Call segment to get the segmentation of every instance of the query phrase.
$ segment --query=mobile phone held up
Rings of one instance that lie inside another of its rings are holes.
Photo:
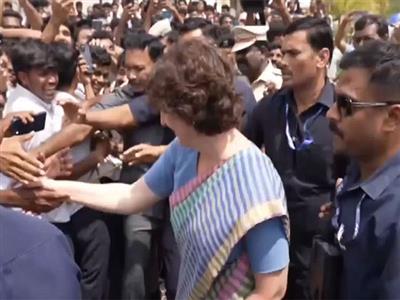
[[[23,123],[22,120],[16,117],[14,119],[11,124],[11,131],[12,135],[20,135],[27,134],[33,131],[33,132],[37,132],[42,130],[45,128],[46,116],[46,112],[42,112],[33,116],[34,121],[26,124]]]

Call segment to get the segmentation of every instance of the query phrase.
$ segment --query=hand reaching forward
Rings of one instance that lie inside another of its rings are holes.
[[[33,134],[28,134],[26,135],[16,136],[8,138],[3,138],[3,139],[0,145],[0,171],[10,177],[18,181],[26,184],[30,182],[36,181],[38,177],[45,175],[44,166],[36,157],[31,154],[29,154],[23,149],[22,144],[30,140],[33,136]]]

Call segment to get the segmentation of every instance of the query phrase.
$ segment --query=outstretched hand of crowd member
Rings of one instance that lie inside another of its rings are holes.
[[[86,61],[82,55],[79,55],[78,60],[78,64],[77,73],[79,82],[83,84],[85,86],[91,84],[91,76],[90,72],[89,67]]]
[[[323,204],[320,208],[320,210],[319,215],[318,215],[320,219],[330,219],[334,216],[335,208],[333,203],[331,202],[330,202]]]
[[[23,187],[17,188],[12,191],[16,194],[16,200],[14,204],[18,207],[23,209],[24,211],[31,212],[35,214],[45,213],[50,211],[60,206],[65,201],[69,200],[69,197],[52,190],[40,187],[28,187]]]
[[[64,111],[65,115],[70,123],[85,123],[86,121],[86,110],[82,107],[80,103],[78,103],[71,101],[59,101],[59,103],[58,104],[62,106]]]
[[[72,158],[70,154],[70,150],[68,148],[62,150],[50,157],[45,160],[44,168],[46,172],[46,176],[50,178],[66,177],[70,176],[73,168],[73,163]]]
[[[94,134],[95,150],[95,154],[97,158],[97,161],[102,162],[111,152],[111,147],[110,138],[108,137],[103,133],[99,133]]]
[[[138,6],[136,4],[130,3],[123,8],[123,12],[121,16],[121,22],[123,22],[125,23],[134,17],[138,10]]]
[[[270,81],[269,80],[266,84],[266,88],[263,94],[264,94],[264,96],[272,95],[273,94],[278,90],[276,84],[274,82]]]
[[[392,35],[392,42],[399,44],[400,44],[400,25],[397,25],[394,29]]]
[[[67,20],[68,16],[70,13],[74,8],[74,0],[53,0],[52,3],[52,17],[61,23]]]
[[[156,161],[166,150],[167,146],[155,146],[147,144],[139,144],[125,151],[120,157],[122,161],[126,163],[130,166],[139,164],[148,163],[152,163]]]
[[[29,141],[33,136],[33,134],[28,134],[26,135],[16,136],[8,138],[3,138],[0,145],[0,171],[6,175],[16,180],[25,184],[36,181],[38,177],[45,175],[44,166],[36,157],[26,152],[23,148],[22,144]]]
[[[7,91],[8,87],[8,73],[7,69],[3,68],[0,68],[0,94],[1,94]]]
[[[12,122],[16,119],[20,119],[23,123],[23,124],[27,124],[34,121],[33,114],[32,112],[17,112],[13,113],[10,113],[5,116],[1,121],[0,119],[0,141],[2,137],[9,137],[12,135],[10,131]]]
[[[90,45],[93,46],[97,46],[102,48],[106,50],[113,60],[113,62],[116,66],[118,64],[118,60],[119,56],[124,52],[123,48],[119,47],[118,46],[114,44],[110,44],[106,43],[100,39],[93,39],[90,41]]]

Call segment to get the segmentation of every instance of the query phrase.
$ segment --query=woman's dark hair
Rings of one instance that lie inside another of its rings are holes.
[[[59,43],[53,43],[52,46],[54,50],[55,57],[58,67],[58,77],[59,75],[58,89],[62,90],[70,87],[74,79],[76,72],[79,53],[75,50],[69,46],[64,43],[57,42]]]
[[[379,36],[383,39],[387,38],[389,34],[389,26],[386,20],[382,17],[377,15],[368,14],[361,17],[356,21],[354,25],[355,31],[360,31],[364,30],[367,26],[375,24],[377,25],[377,32]]]
[[[219,53],[218,49],[203,39],[193,39],[186,41],[181,41],[171,48],[157,63],[147,89],[150,101],[155,107],[164,112],[175,114],[193,127],[200,133],[208,135],[216,135],[238,126],[241,120],[243,105],[239,96],[235,93],[234,84],[234,72],[229,62]]]
[[[161,43],[160,39],[149,34],[144,32],[139,32],[137,33],[129,33],[125,36],[124,41],[124,45],[125,51],[132,50],[143,50],[147,49],[150,57],[154,62],[163,54],[165,46]]]
[[[304,17],[306,18],[301,18],[295,21],[289,25],[285,32],[285,36],[299,31],[305,31],[307,34],[307,39],[310,45],[315,51],[319,51],[326,47],[330,52],[330,60],[331,62],[334,47],[332,30],[328,23],[324,20],[312,17]]]

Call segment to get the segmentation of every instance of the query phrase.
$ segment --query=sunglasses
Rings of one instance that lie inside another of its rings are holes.
[[[340,94],[336,96],[336,104],[342,116],[351,116],[353,113],[353,108],[376,108],[385,107],[393,105],[400,104],[400,101],[393,101],[371,102],[364,102],[355,100],[350,97],[346,95],[340,95]]]

